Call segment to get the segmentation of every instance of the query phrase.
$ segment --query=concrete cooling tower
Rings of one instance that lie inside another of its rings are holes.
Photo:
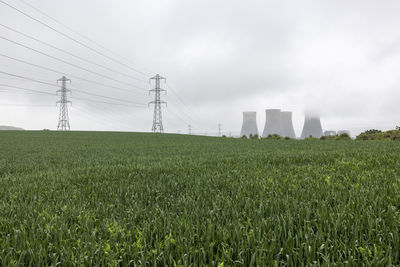
[[[292,121],[292,112],[286,111],[282,111],[281,114],[282,125],[283,137],[289,137],[295,139],[296,137]]]
[[[279,134],[277,135],[283,136],[282,119],[281,113],[280,109],[266,109],[266,120],[264,129],[262,137],[268,137],[268,135]]]
[[[303,129],[301,136],[301,139],[304,139],[310,136],[318,138],[320,138],[323,134],[322,128],[319,116],[311,115],[306,115]]]
[[[245,135],[245,136],[249,137],[250,135],[250,134],[254,136],[255,134],[259,135],[256,119],[256,112],[243,112],[243,122],[240,135],[241,136]]]

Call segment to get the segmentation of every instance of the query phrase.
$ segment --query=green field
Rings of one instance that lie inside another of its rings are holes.
[[[400,142],[387,141],[251,140],[173,135],[161,135],[129,133],[73,132],[21,132],[0,132],[0,266],[24,265],[40,266],[47,265],[149,265],[153,266],[170,265],[216,266],[257,265],[357,265],[400,265]]]

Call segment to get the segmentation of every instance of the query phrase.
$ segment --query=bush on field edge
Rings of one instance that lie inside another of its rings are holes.
[[[400,141],[400,128],[398,125],[395,130],[390,130],[382,132],[382,131],[374,129],[365,131],[356,137],[356,140],[389,140]]]

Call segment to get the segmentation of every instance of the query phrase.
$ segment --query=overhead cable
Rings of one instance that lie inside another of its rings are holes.
[[[94,48],[93,48],[61,31],[60,31],[40,20],[35,18],[34,17],[19,9],[11,5],[5,1],[4,0],[0,0],[0,4],[1,3],[7,6],[25,16],[37,22],[46,27],[72,41],[94,52],[95,53],[104,57],[121,65],[145,76],[148,77],[148,75],[122,62],[103,53]]]
[[[52,59],[74,67],[85,71],[98,76],[111,80],[115,82],[146,91],[146,89],[144,89],[135,85],[116,79],[113,78],[107,75],[102,74],[80,66],[76,64],[70,62],[51,55],[33,48],[25,45],[23,44],[7,38],[3,36],[0,36],[0,38],[9,42],[17,45],[35,52],[42,55],[46,56]]]
[[[84,61],[102,68],[107,70],[118,74],[129,78],[135,80],[146,83],[149,81],[141,79],[132,76],[113,69],[103,65],[90,60],[89,60],[77,55],[65,50],[53,45],[38,39],[15,29],[0,23],[0,26],[7,29],[11,31],[19,34],[25,37],[35,41],[39,43],[52,48],[53,49],[57,50],[74,57],[79,59],[80,60]]]

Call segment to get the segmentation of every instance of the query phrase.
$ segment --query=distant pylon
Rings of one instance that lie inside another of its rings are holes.
[[[188,125],[188,132],[190,136],[192,132],[192,126],[190,125]]]
[[[151,80],[155,80],[155,88],[150,90],[149,91],[149,95],[151,92],[155,92],[155,97],[154,101],[149,102],[149,105],[154,104],[153,122],[152,131],[153,133],[160,132],[158,133],[163,133],[164,129],[163,128],[162,117],[161,106],[162,104],[166,104],[166,102],[162,101],[161,100],[161,91],[167,92],[166,91],[166,90],[160,88],[160,80],[165,80],[166,82],[166,78],[163,77],[158,74],[155,74],[157,75],[149,79],[151,83]]]
[[[57,130],[64,131],[70,130],[69,118],[68,111],[68,103],[73,103],[70,101],[68,101],[67,97],[67,93],[72,91],[66,88],[66,84],[68,81],[71,82],[71,80],[67,79],[64,75],[61,79],[57,80],[57,83],[61,81],[61,90],[58,90],[57,93],[60,93],[60,100],[55,103],[59,104],[58,103],[60,104],[59,119],[58,123]]]
[[[218,125],[218,136],[221,136],[222,134],[222,125],[220,122]]]

